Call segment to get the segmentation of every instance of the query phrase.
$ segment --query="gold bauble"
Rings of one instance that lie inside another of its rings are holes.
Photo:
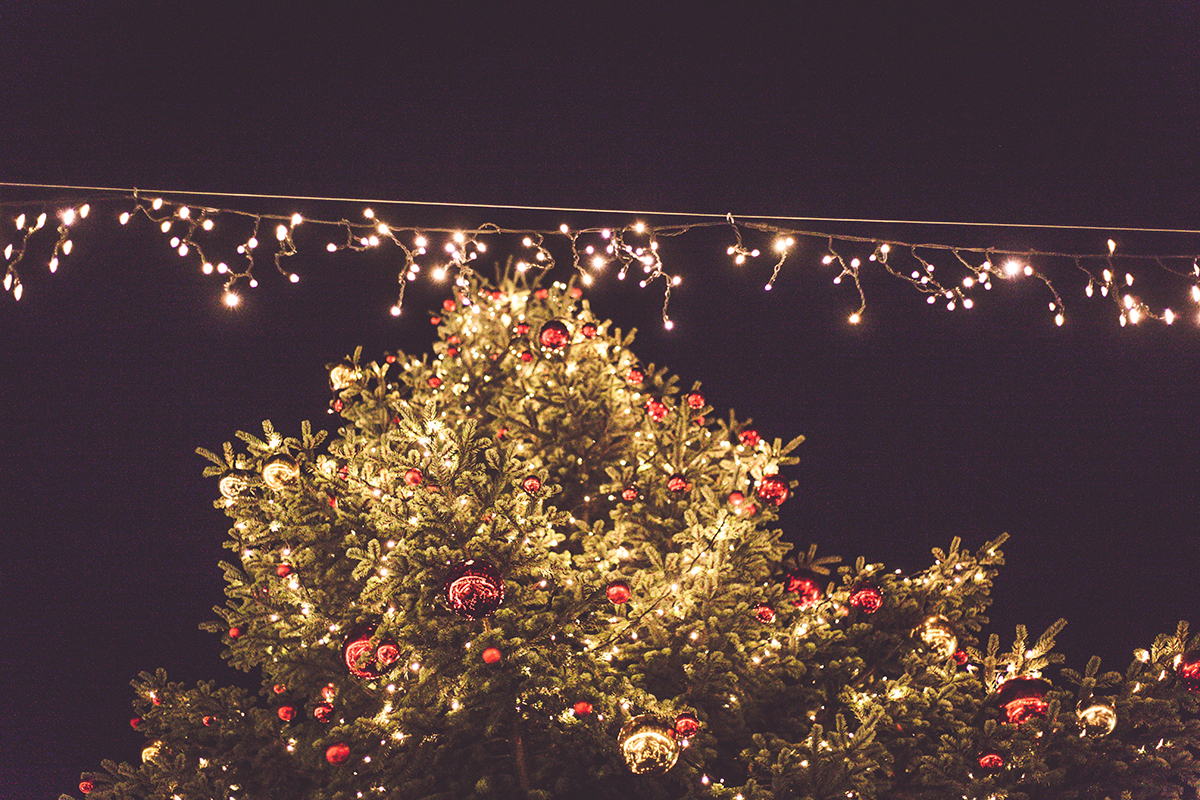
[[[162,741],[157,741],[151,743],[142,750],[141,757],[143,763],[147,763],[159,756],[163,745]]]
[[[219,485],[219,490],[222,496],[228,499],[237,499],[245,493],[249,486],[249,480],[247,475],[243,472],[230,472],[220,478]]]
[[[294,482],[300,474],[299,466],[295,459],[285,454],[277,454],[266,461],[262,469],[262,477],[267,486],[274,490],[282,489],[286,484]]]
[[[1110,703],[1103,701],[1093,701],[1088,707],[1080,709],[1077,714],[1082,734],[1091,737],[1103,737],[1113,732],[1117,723],[1117,715],[1115,709]]]
[[[935,654],[944,659],[953,656],[958,647],[957,637],[950,623],[945,617],[939,615],[930,617],[924,622],[919,630],[919,635],[923,643],[929,647]]]
[[[359,380],[360,376],[360,371],[352,364],[348,361],[344,361],[331,368],[329,375],[329,383],[332,390],[338,392],[351,386]]]
[[[680,749],[675,731],[670,724],[650,715],[640,715],[632,719],[622,728],[618,739],[622,754],[630,770],[635,774],[658,775],[666,773],[677,761]]]

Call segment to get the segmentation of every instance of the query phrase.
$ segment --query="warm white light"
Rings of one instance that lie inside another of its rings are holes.
[[[644,223],[639,221],[634,226],[634,230],[639,234],[644,232],[645,228]]]
[[[202,224],[202,228],[206,231],[211,231],[214,226],[214,222],[210,219],[206,219]]]
[[[277,226],[276,232],[277,240],[283,241],[287,238],[288,232],[287,227],[282,224]]]
[[[1021,266],[1016,260],[1010,260],[1005,263],[1003,268],[1006,275],[1010,277],[1015,277],[1021,272]]]
[[[1166,308],[1164,312],[1164,318],[1165,322],[1169,325],[1173,323],[1175,316],[1173,312],[1170,308]]]
[[[190,210],[187,206],[182,206],[178,209],[177,214],[180,219],[188,219],[190,216]]]
[[[240,297],[236,294],[232,292],[226,292],[223,299],[226,305],[231,308],[236,307],[240,301]]]
[[[418,248],[423,248],[427,246],[427,241],[424,236],[418,235],[414,240],[414,245]]]
[[[396,305],[391,307],[390,312],[392,316],[397,317],[400,315],[401,311],[400,307]]]
[[[293,273],[289,275],[289,281],[294,284],[298,283],[300,279],[298,274]]]
[[[1107,244],[1110,255],[1115,252],[1116,242],[1111,238],[1107,240]]]
[[[90,204],[84,204],[79,210],[79,218],[86,218],[90,211]]]
[[[119,218],[119,223],[124,226],[129,220],[130,216],[128,212],[123,212]],[[23,215],[22,218],[23,221]]]
[[[363,216],[368,219],[373,219],[375,215],[374,214],[373,210],[369,208],[365,208],[363,212]]]
[[[24,227],[26,219],[26,215],[23,213],[18,216],[15,222],[16,226],[18,230]]]
[[[72,208],[67,208],[61,214],[61,218],[64,225],[70,225],[76,220],[76,211]]]
[[[849,320],[850,324],[859,324],[861,317],[856,311],[849,316]]]
[[[157,210],[161,209],[164,201],[160,198],[156,198],[152,203],[152,209]]]
[[[294,213],[290,219],[290,224],[294,227],[302,223],[304,218],[298,213]]]

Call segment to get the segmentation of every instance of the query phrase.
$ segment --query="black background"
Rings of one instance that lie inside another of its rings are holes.
[[[536,10],[453,5],[431,14],[399,4],[322,13],[281,5],[218,14],[200,6],[170,12],[120,4],[7,5],[0,28],[0,158],[4,181],[662,211],[1198,228],[1200,13],[1192,2],[1058,6],[943,4],[759,6],[709,16],[695,4]],[[845,324],[855,298],[819,268],[820,248],[805,244],[769,295],[761,291],[768,264],[734,270],[724,254],[729,232],[710,231],[667,249],[668,266],[685,278],[673,298],[674,332],[658,324],[659,292],[606,281],[587,295],[602,314],[642,331],[634,351],[695,381],[718,410],[734,407],[770,436],[807,435],[782,525],[793,540],[914,570],[957,534],[972,548],[1005,530],[1014,536],[997,589],[993,628],[1009,641],[1019,621],[1038,633],[1061,615],[1071,620],[1059,643],[1077,669],[1095,652],[1112,668],[1194,611],[1197,586],[1197,331],[1186,283],[1145,268],[1136,287],[1160,287],[1184,320],[1126,328],[1059,263],[1069,322],[1057,329],[1035,284],[1000,285],[971,311],[949,313],[883,276],[869,279],[865,324]],[[25,263],[23,301],[0,300],[0,528],[5,619],[0,796],[54,798],[105,757],[136,761],[142,737],[129,729],[128,682],[139,670],[165,666],[173,678],[238,680],[219,661],[220,641],[196,628],[223,599],[217,564],[226,527],[194,447],[213,447],[268,418],[291,434],[303,418],[327,426],[324,364],[363,344],[370,358],[396,346],[420,354],[433,336],[422,312],[440,303],[444,288],[419,288],[393,321],[394,257],[326,255],[315,232],[292,265],[304,280],[294,288],[262,269],[263,285],[234,313],[220,305],[218,284],[173,254],[149,224],[120,229],[114,207],[96,207],[56,276]],[[943,229],[809,224],[859,235],[1103,253],[1108,233],[997,228]],[[627,223],[631,216],[377,207],[395,225]],[[1114,234],[1124,252],[1200,252],[1197,236]],[[339,217],[362,207],[283,203],[275,210]],[[3,203],[45,194],[0,187]]]

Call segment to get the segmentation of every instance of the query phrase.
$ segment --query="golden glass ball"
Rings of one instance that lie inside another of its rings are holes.
[[[359,370],[347,360],[336,365],[330,370],[329,377],[329,383],[332,390],[338,392],[351,386],[359,380],[360,374]]]
[[[640,715],[630,720],[622,729],[619,735],[620,748],[627,765],[633,773],[647,775],[662,775],[672,768],[678,759],[680,749],[675,731],[671,725],[650,715]]]
[[[919,630],[919,634],[922,642],[941,658],[951,658],[958,649],[958,643],[956,635],[948,620],[940,615],[930,617],[924,622]]]
[[[1117,723],[1117,717],[1116,712],[1112,705],[1103,701],[1093,701],[1090,705],[1078,711],[1078,718],[1082,734],[1091,737],[1102,737],[1112,733]]]
[[[159,756],[163,746],[161,742],[156,741],[150,744],[141,751],[141,758],[144,764]]]
[[[262,477],[267,486],[274,490],[282,489],[286,485],[295,481],[299,475],[299,466],[295,459],[285,454],[278,454],[268,459],[262,469]]]
[[[249,480],[245,473],[239,472],[230,472],[220,478],[219,485],[219,490],[222,496],[228,499],[238,499],[249,487]]]

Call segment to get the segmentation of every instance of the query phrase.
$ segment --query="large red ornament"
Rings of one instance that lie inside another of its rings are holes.
[[[332,719],[333,707],[331,703],[325,702],[316,705],[313,710],[313,717],[318,721],[322,723],[327,723]]]
[[[621,495],[623,500],[630,502],[636,501],[639,496],[639,491],[637,486],[632,484],[623,489]]]
[[[423,475],[420,469],[414,467],[409,469],[405,472],[404,479],[405,485],[414,486],[420,485],[423,480]]]
[[[1018,725],[1033,717],[1045,717],[1049,707],[1043,698],[1051,686],[1048,681],[1038,678],[1020,676],[1009,679],[1000,686],[998,694],[1000,703],[1005,709],[1008,722]]]
[[[627,581],[621,580],[615,580],[608,584],[606,591],[606,595],[609,601],[616,605],[621,605],[629,601],[631,594],[631,589]]]
[[[793,605],[800,608],[806,608],[818,602],[823,594],[820,585],[811,577],[803,575],[789,574],[786,578],[785,591],[797,595],[792,601]]]
[[[570,341],[570,335],[569,330],[565,324],[558,320],[550,320],[543,325],[540,331],[538,340],[543,347],[554,349],[559,349],[565,347]]]
[[[515,332],[519,335],[524,335],[528,333],[531,327],[525,322],[519,322],[515,327]]]
[[[686,397],[686,401],[688,406],[693,409],[701,409],[705,404],[705,399],[699,392],[691,392]]]
[[[698,720],[694,714],[690,712],[682,712],[676,717],[674,726],[677,734],[684,738],[690,738],[698,732],[700,726]]]
[[[645,407],[648,414],[653,421],[660,422],[668,416],[669,412],[668,407],[656,398],[652,398],[646,401]]]
[[[473,620],[487,617],[500,606],[504,598],[504,586],[499,573],[493,565],[482,559],[471,559],[459,563],[452,568],[447,577],[445,584],[445,595],[450,608],[461,616]]]
[[[582,717],[591,713],[593,709],[592,704],[586,701],[579,701],[574,704],[573,709],[576,716]]]
[[[534,495],[542,488],[542,482],[537,476],[529,476],[524,479],[522,483],[522,487],[529,495]]]
[[[374,625],[348,635],[343,646],[343,661],[349,672],[357,678],[377,678],[382,672],[384,667],[396,661],[399,657],[399,651],[395,643],[385,640],[373,647],[372,641],[375,631]]]
[[[327,748],[325,755],[327,761],[333,765],[339,765],[347,761],[350,755],[350,750],[348,746],[343,743],[337,743]]]
[[[493,647],[489,647],[484,650],[481,655],[483,661],[488,664],[494,664],[500,661],[502,657],[501,651],[497,648]]]
[[[583,336],[588,339],[591,339],[595,337],[597,333],[597,326],[593,323],[588,322],[583,324],[580,330]]]
[[[743,445],[751,447],[757,446],[762,440],[756,430],[752,429],[748,429],[739,433],[739,442]]]
[[[682,474],[675,474],[668,479],[667,488],[673,492],[682,492],[689,491],[692,487],[692,483],[685,478]]]
[[[1001,769],[1004,765],[1004,759],[999,753],[993,752],[987,752],[980,755],[978,759],[979,767],[987,771],[992,772]]]
[[[435,389],[438,388],[442,385],[442,381],[438,376],[432,376],[426,381],[430,387]]]
[[[1177,671],[1182,683],[1187,690],[1193,693],[1200,694],[1200,650],[1188,652],[1182,656]]]
[[[380,644],[376,652],[376,660],[381,664],[387,666],[392,664],[400,658],[400,652],[397,646],[391,642],[385,642]]]
[[[293,569],[291,565],[286,563],[277,565],[276,572],[279,577],[286,577],[292,574]]]
[[[756,493],[758,498],[775,506],[781,505],[789,496],[788,484],[776,474],[769,474],[762,477],[757,486]]]
[[[644,379],[644,373],[640,369],[633,367],[628,370],[626,377],[628,382],[636,384],[641,383]]]
[[[869,585],[865,585],[854,589],[849,598],[849,605],[857,609],[866,614],[872,614],[878,610],[882,604],[882,596],[880,592],[876,587]]]
[[[79,783],[79,789],[81,793],[85,794],[89,794],[93,791],[94,787],[93,781],[88,780],[84,780]]]
[[[754,607],[754,613],[757,619],[762,622],[768,624],[774,622],[776,615],[774,609],[768,605],[760,603]]]
[[[277,711],[279,718],[285,722],[289,722],[293,720],[295,716],[295,707],[288,705],[279,707]]]

